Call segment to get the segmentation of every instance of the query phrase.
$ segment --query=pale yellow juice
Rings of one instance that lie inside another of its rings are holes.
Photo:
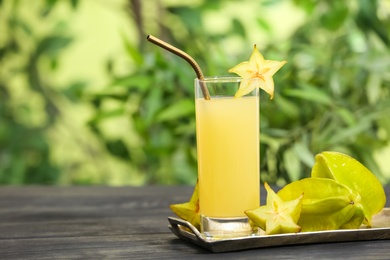
[[[196,99],[196,122],[198,158],[198,168],[200,207],[201,214],[210,217],[241,217],[246,216],[243,211],[259,207],[260,194],[259,196],[260,185],[259,180],[260,176],[259,169],[259,105],[258,97],[229,98],[214,98],[210,100]]]

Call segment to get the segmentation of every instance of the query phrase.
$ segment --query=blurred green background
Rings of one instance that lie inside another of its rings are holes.
[[[261,99],[261,180],[281,185],[309,175],[316,154],[325,150],[341,151],[355,157],[377,175],[383,184],[390,183],[390,144],[390,0],[349,0],[345,1],[305,0],[222,1],[190,0],[94,0],[0,0],[0,184],[115,185],[194,184],[196,180],[196,150],[193,84],[194,72],[186,62],[146,41],[146,34],[155,35],[187,52],[197,60],[205,75],[228,75],[227,70],[240,62],[249,59],[254,43],[267,59],[289,61],[275,76],[276,93],[273,102],[263,91]]]

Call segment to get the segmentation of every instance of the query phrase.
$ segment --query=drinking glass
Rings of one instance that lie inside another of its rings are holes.
[[[199,199],[201,218],[201,233],[208,238],[220,238],[246,236],[257,233],[257,228],[251,225],[243,211],[259,207],[260,199],[259,144],[259,92],[258,87],[246,96],[235,98],[234,96],[240,85],[242,78],[238,77],[207,77],[203,80],[195,78],[196,130],[198,165]],[[210,100],[205,99],[201,90],[202,86],[206,87],[210,96]]]

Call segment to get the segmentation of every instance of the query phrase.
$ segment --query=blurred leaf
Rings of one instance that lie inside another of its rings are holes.
[[[140,91],[142,91],[147,90],[152,84],[153,80],[154,79],[149,76],[140,74],[141,75],[131,75],[119,78],[113,79],[113,81],[108,85],[111,86],[116,86],[125,87],[131,89],[136,89]]]
[[[359,25],[363,32],[367,33],[371,31],[375,32],[382,41],[388,46],[390,45],[389,33],[386,26],[383,26],[377,15],[378,4],[377,0],[365,1],[367,0],[359,0],[359,11],[357,14],[356,19],[357,25]]]
[[[296,142],[293,147],[294,151],[299,158],[306,166],[310,168],[313,167],[314,163],[314,156],[312,152],[310,150],[308,146],[301,142]]]
[[[260,17],[256,19],[257,23],[260,27],[260,28],[269,33],[272,32],[272,28],[270,26],[267,22],[267,21]]]
[[[365,121],[361,121],[356,125],[352,126],[342,129],[338,129],[337,134],[338,135],[333,135],[333,136],[328,139],[329,144],[335,144],[344,142],[345,140],[349,140],[353,141],[357,136],[359,134],[366,131],[366,130],[370,128],[370,126],[369,122]]]
[[[220,10],[222,5],[227,2],[224,0],[215,0],[213,1],[206,1],[204,4],[204,9],[207,10]]]
[[[330,7],[330,11],[325,12],[321,18],[322,22],[327,29],[332,30],[336,30],[340,28],[342,26],[346,19],[348,15],[349,11],[346,5],[347,3],[344,1],[328,1],[330,2],[326,2],[332,7]]]
[[[305,10],[308,14],[312,14],[315,9],[315,8],[318,3],[318,1],[314,0],[293,0],[296,5]]]
[[[161,110],[156,119],[157,122],[176,120],[177,120],[182,117],[194,116],[195,114],[195,106],[193,101],[188,99],[183,99],[171,105],[166,108]]]
[[[20,28],[26,35],[31,36],[33,34],[31,29],[29,25],[24,21],[16,18],[17,17],[11,16],[8,21],[11,28],[15,30],[19,29]]]
[[[381,56],[373,55],[369,57],[368,58],[368,59],[361,62],[361,66],[373,73],[386,73],[390,68],[390,56],[387,52],[387,54],[381,54]]]
[[[246,38],[246,33],[244,27],[241,22],[241,21],[235,18],[232,20],[233,32],[233,33],[237,34],[242,37],[245,38]]]
[[[41,14],[42,17],[45,17],[49,15],[57,3],[58,0],[45,0],[45,2],[44,9],[42,9]]]
[[[163,96],[162,98],[163,93],[162,89],[158,88],[154,88],[152,89],[151,89],[144,101],[144,105],[146,109],[143,112],[143,120],[145,121],[146,125],[151,125],[153,122],[156,115],[160,110],[163,106]]]
[[[381,93],[382,78],[380,74],[376,73],[370,73],[367,80],[366,88],[367,98],[370,104],[374,104],[375,103],[380,99]]]
[[[122,33],[122,40],[126,50],[129,55],[135,63],[139,66],[144,62],[143,57],[139,50],[129,42],[127,38]]]
[[[76,82],[74,82],[64,90],[63,91],[64,95],[70,100],[73,102],[77,102],[81,100],[83,97],[84,91],[87,86],[87,83],[80,81]]]
[[[201,29],[202,27],[202,21],[199,10],[197,8],[193,8],[185,6],[180,6],[178,7],[174,7],[168,8],[170,12],[179,16],[185,25],[189,30],[197,31]]]
[[[343,122],[349,126],[352,126],[356,124],[356,119],[351,111],[348,110],[344,108],[340,108],[336,110],[336,112],[340,117],[343,121]]]
[[[298,89],[288,89],[284,90],[284,94],[291,97],[295,97],[306,100],[312,102],[321,104],[325,105],[330,106],[333,102],[330,96],[329,96],[324,92],[317,88],[308,84],[300,84],[300,88]]]
[[[283,154],[283,161],[285,165],[286,170],[290,179],[289,181],[295,181],[299,179],[300,179],[301,173],[300,161],[299,160],[297,157],[297,155],[293,149],[287,149]]]
[[[115,139],[117,140],[107,140],[105,144],[109,152],[115,156],[125,160],[129,160],[130,158],[130,154],[127,148],[127,147],[123,141],[119,139]]]
[[[39,55],[45,54],[51,57],[56,57],[61,50],[66,47],[72,42],[72,38],[71,37],[61,36],[56,36],[52,35],[44,38],[40,41],[37,47],[36,53]]]
[[[78,7],[79,1],[80,0],[70,0],[71,5],[73,9],[76,9]]]
[[[387,115],[389,114],[385,113],[384,114],[382,118],[378,119],[378,124],[380,128],[379,127],[378,134],[379,138],[383,140],[387,140],[387,139],[390,135],[390,119]]]
[[[278,95],[277,99],[275,99],[275,102],[279,108],[281,113],[292,119],[297,118],[299,117],[300,113],[300,107],[297,106],[296,103],[293,102],[281,95]]]
[[[120,109],[115,109],[107,111],[100,111],[88,122],[95,124],[100,122],[101,121],[111,118],[121,116],[125,113],[125,110],[122,108],[118,108]]]

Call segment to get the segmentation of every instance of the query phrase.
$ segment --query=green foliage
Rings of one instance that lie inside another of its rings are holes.
[[[0,184],[59,184],[66,171],[65,167],[61,167],[54,159],[54,153],[62,144],[54,143],[53,135],[58,129],[58,125],[63,123],[65,111],[62,105],[63,96],[76,103],[83,94],[86,83],[74,80],[68,85],[57,86],[50,76],[59,69],[61,62],[61,54],[72,44],[73,38],[69,34],[63,21],[59,20],[55,24],[50,23],[50,16],[58,4],[68,4],[72,8],[76,8],[78,1],[38,1],[26,7],[25,1],[2,1],[1,6],[1,18],[0,25],[3,29],[0,44],[0,178]],[[36,11],[36,16],[25,16],[26,8],[31,12]],[[39,30],[35,23],[40,24]],[[67,156],[65,150],[63,156]]]
[[[266,155],[263,161],[268,164],[270,158],[278,158],[274,165],[263,165],[268,171],[267,180],[274,181],[283,176],[287,182],[307,176],[307,168],[312,166],[313,155],[326,150],[342,151],[352,155],[377,174],[382,181],[386,181],[374,159],[375,151],[387,146],[390,129],[386,124],[390,110],[388,86],[389,86],[389,63],[384,61],[389,59],[389,33],[383,30],[388,27],[390,20],[380,20],[377,15],[379,7],[377,1],[362,1],[355,3],[344,1],[330,1],[326,3],[316,3],[313,7],[307,8],[311,19],[292,36],[290,46],[286,50],[289,63],[285,69],[286,78],[278,77],[279,92],[275,99],[275,107],[279,112],[274,119],[266,115],[271,112],[264,108],[261,113],[267,117],[267,128],[263,132],[263,136],[268,136],[263,144]],[[281,129],[285,130],[281,136]]]
[[[109,94],[100,94],[95,96],[93,101],[96,111],[95,116],[90,120],[89,125],[113,155],[131,162],[142,172],[149,173],[147,183],[155,183],[173,184],[178,182],[187,183],[194,181],[197,175],[194,171],[195,161],[194,155],[195,151],[195,119],[192,86],[185,81],[192,76],[181,73],[182,61],[167,60],[154,51],[153,56],[147,55],[135,74],[124,77],[114,79],[109,88]],[[100,130],[99,125],[109,117],[127,117],[131,122],[139,140],[135,145],[126,146],[123,139],[109,140]],[[123,103],[123,107],[127,106],[127,109],[107,109],[100,105],[107,100],[116,100]]]
[[[273,102],[265,94],[261,96],[261,179],[270,183],[284,184],[309,175],[315,154],[327,150],[341,151],[356,158],[376,174],[384,184],[389,182],[390,178],[382,166],[385,159],[377,155],[389,147],[390,125],[389,113],[390,57],[389,39],[390,15],[384,0],[334,1],[299,0],[289,1],[274,0],[264,1],[149,1],[134,0],[127,2],[133,24],[136,28],[132,37],[122,35],[124,54],[130,63],[125,74],[116,72],[117,61],[109,58],[104,65],[111,82],[101,91],[86,91],[87,84],[79,80],[73,80],[64,87],[55,86],[43,75],[60,69],[61,55],[75,39],[70,34],[59,29],[61,25],[55,26],[44,35],[36,33],[19,11],[22,1],[15,1],[6,19],[7,38],[0,45],[1,75],[20,75],[29,83],[26,90],[39,97],[40,109],[19,101],[11,88],[11,77],[0,77],[0,183],[63,183],[64,172],[73,171],[74,175],[67,174],[67,183],[86,184],[97,183],[104,184],[111,183],[109,174],[83,176],[77,160],[64,167],[53,161],[53,149],[60,145],[52,142],[48,135],[64,117],[66,108],[58,104],[64,98],[76,105],[92,107],[92,114],[85,124],[92,138],[81,141],[79,146],[94,159],[85,163],[97,165],[92,171],[115,169],[118,165],[129,174],[128,178],[144,184],[186,184],[195,182],[197,171],[193,81],[195,74],[185,61],[146,41],[146,34],[150,33],[161,38],[188,53],[198,62],[205,75],[226,75],[229,68],[248,58],[255,43],[267,59],[289,61],[275,76],[276,93]],[[293,18],[300,14],[302,21],[291,21],[297,25],[289,31],[281,33],[269,13],[281,11],[286,5]],[[46,0],[39,10],[39,19],[42,24],[61,1]],[[107,129],[108,125],[129,134],[114,135]],[[73,11],[79,7],[78,1],[65,1]],[[117,162],[113,168],[104,168],[108,160]],[[23,60],[19,66],[13,66],[13,59]],[[100,148],[90,143],[92,139],[101,144]],[[75,132],[73,142],[79,142],[80,138]],[[47,71],[42,70],[42,63],[48,64]],[[39,120],[31,120],[38,114],[42,114]],[[24,46],[27,38],[30,48]],[[152,10],[147,13],[141,10]]]
[[[382,181],[386,182],[374,158],[375,151],[387,146],[390,132],[387,116],[390,108],[388,88],[389,83],[388,38],[389,19],[378,18],[378,3],[374,1],[349,2],[345,1],[295,1],[296,5],[307,13],[307,22],[298,28],[287,42],[271,42],[261,50],[268,57],[276,57],[290,61],[276,76],[277,95],[274,102],[270,102],[263,96],[261,105],[261,162],[262,180],[281,184],[308,176],[314,161],[314,155],[325,150],[343,151],[355,157],[375,172]],[[151,174],[150,180],[167,183],[176,182],[187,182],[192,179],[178,178],[180,172],[185,176],[195,176],[196,168],[194,126],[192,85],[191,76],[183,61],[162,50],[154,50],[149,46],[142,51],[152,64],[139,63],[140,67],[128,78],[147,76],[149,80],[133,80],[138,82],[135,89],[126,93],[129,99],[135,99],[139,102],[132,115],[137,126],[135,130],[143,141],[140,150],[144,159],[142,169]],[[234,64],[226,49],[221,48],[222,41],[237,34],[247,44],[235,58],[239,61],[247,59],[251,45],[247,37],[247,29],[239,18],[232,18],[230,29],[220,34],[208,33],[203,23],[202,15],[209,10],[223,9],[224,2],[216,1],[193,7],[185,6],[171,7],[161,10],[168,15],[177,16],[191,37],[183,38],[167,26],[155,34],[165,33],[165,39],[192,55],[210,75],[223,74]],[[268,31],[273,27],[258,17],[258,29]],[[185,163],[187,171],[181,169],[174,157],[180,149],[182,155],[181,165]],[[104,95],[99,98],[110,98]],[[142,41],[141,45],[148,44]]]
[[[39,37],[32,29],[28,23],[22,16],[19,9],[20,1],[14,1],[9,7],[5,22],[5,29],[2,33],[6,35],[5,39],[0,48],[1,73],[0,84],[0,184],[18,184],[23,183],[30,184],[34,183],[51,184],[56,183],[60,174],[60,169],[50,160],[51,147],[45,131],[54,124],[60,112],[55,101],[55,95],[50,85],[42,78],[42,74],[38,69],[38,63],[44,60],[49,60],[54,70],[60,52],[72,42],[71,37],[54,32],[46,37]],[[22,75],[29,83],[24,91],[34,93],[39,96],[46,119],[34,124],[32,117],[35,112],[27,99],[25,103],[14,98],[16,90],[10,88],[10,84],[18,75]],[[41,22],[45,22],[45,17],[52,9],[57,1],[47,1],[47,5],[42,9]],[[26,51],[24,41],[30,41],[32,50]],[[19,59],[25,59],[25,63],[16,65],[13,61]]]

